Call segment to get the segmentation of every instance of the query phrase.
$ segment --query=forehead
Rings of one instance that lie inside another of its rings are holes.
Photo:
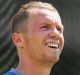
[[[56,21],[57,23],[61,23],[61,19],[57,11],[55,11],[44,9],[31,9],[30,12],[30,17],[31,19],[30,20],[35,23],[39,22],[38,23],[48,22],[52,22]]]

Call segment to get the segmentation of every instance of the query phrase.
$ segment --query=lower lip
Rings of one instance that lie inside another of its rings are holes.
[[[60,48],[53,48],[46,46],[48,48],[54,50],[58,50]]]

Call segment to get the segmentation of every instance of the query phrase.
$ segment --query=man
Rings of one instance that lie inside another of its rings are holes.
[[[63,31],[63,27],[60,16],[59,16],[58,12],[51,4],[47,3],[40,2],[36,1],[31,1],[33,2],[30,2],[22,6],[22,7],[15,16],[12,23],[12,38],[13,42],[17,48],[19,59],[19,64],[17,68],[16,69],[12,69],[8,72],[5,74],[3,75],[49,75],[52,67],[59,59],[59,57],[63,48],[64,42]]]

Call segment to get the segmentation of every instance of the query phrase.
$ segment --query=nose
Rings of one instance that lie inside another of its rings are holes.
[[[53,29],[51,29],[49,35],[51,37],[55,37],[57,40],[60,36],[60,35],[59,31],[55,28]]]

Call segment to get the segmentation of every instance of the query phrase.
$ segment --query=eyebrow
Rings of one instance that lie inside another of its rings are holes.
[[[64,28],[63,24],[59,24],[57,23],[55,24],[62,28],[64,29]],[[42,23],[48,25],[52,25],[56,23],[45,22],[47,23]]]

